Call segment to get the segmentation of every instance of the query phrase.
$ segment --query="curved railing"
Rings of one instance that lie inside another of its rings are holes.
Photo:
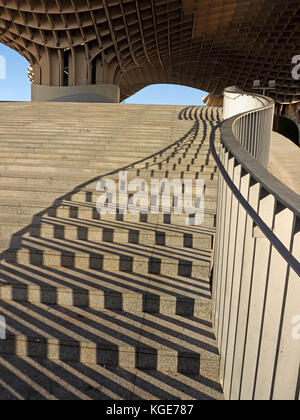
[[[228,119],[234,115],[240,114],[232,122],[232,130],[235,137],[254,158],[266,168],[268,168],[270,156],[270,151],[271,137],[273,125],[275,103],[272,99],[259,95],[246,93],[235,87],[232,87],[225,90],[224,95],[224,118]]]
[[[227,399],[299,399],[300,385],[300,203],[300,197],[271,175],[263,165],[267,163],[270,122],[270,115],[273,110],[272,102],[258,109],[249,111],[226,120],[222,126],[220,155],[216,153],[213,138],[211,142],[212,152],[220,171],[218,196],[217,233],[215,249],[213,287],[215,327],[221,356],[221,378]]]

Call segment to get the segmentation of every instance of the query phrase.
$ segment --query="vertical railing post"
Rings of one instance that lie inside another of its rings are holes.
[[[269,267],[267,279],[267,285],[265,295],[264,312],[257,361],[258,359],[254,396],[260,399],[269,400],[271,397],[273,377],[273,373],[277,362],[277,344],[280,339],[282,331],[281,318],[286,290],[286,280],[288,276],[288,264],[280,255],[274,247],[272,247],[269,263]],[[275,209],[274,232],[277,236],[288,249],[291,249],[291,244],[294,216],[292,212],[287,208],[283,209],[279,202],[277,203]],[[300,307],[300,295],[299,297],[299,309]],[[264,242],[269,242],[265,238]]]
[[[220,352],[220,375],[226,399],[238,400],[267,399],[299,399],[300,387],[300,263],[300,203],[293,193],[280,184],[277,193],[272,190],[273,183],[278,186],[278,182],[266,170],[269,161],[270,143],[274,109],[274,105],[270,101],[270,105],[240,114],[223,125],[222,132],[220,157],[219,159],[211,141],[212,152],[220,170],[218,189],[213,288],[214,310],[217,341]],[[291,195],[292,205],[286,205],[286,199]],[[284,194],[284,199],[280,199],[280,194]],[[256,169],[250,171],[251,165]],[[235,139],[230,138],[231,132]]]
[[[278,400],[300,400],[300,368],[299,364],[300,346],[300,306],[299,302],[300,292],[300,285],[299,276],[291,269],[289,269],[285,284],[284,302],[280,313],[281,319],[281,334],[277,346],[277,358],[273,373],[272,393],[271,398]],[[300,219],[295,218],[294,223],[291,244],[291,251],[296,258],[300,261]]]

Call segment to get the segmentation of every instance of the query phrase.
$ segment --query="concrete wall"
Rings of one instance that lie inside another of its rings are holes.
[[[295,145],[292,141],[285,137],[280,134],[274,132],[272,133],[271,150],[271,154],[269,171],[277,178],[293,191],[300,195],[300,168],[299,164],[300,160],[300,148]]]
[[[86,102],[109,103],[120,103],[120,90],[117,85],[109,84],[94,85],[74,86],[58,87],[60,86],[45,86],[32,84],[31,95],[33,101],[43,102],[47,101],[60,102]]]

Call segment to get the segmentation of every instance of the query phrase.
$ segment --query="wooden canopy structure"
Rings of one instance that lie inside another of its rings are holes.
[[[237,85],[242,89],[252,90],[254,80],[260,80],[263,86],[276,79],[276,89],[269,94],[278,102],[289,103],[300,100],[299,80],[292,78],[292,58],[300,52],[300,0],[82,0],[0,0],[0,41],[14,49],[27,58],[33,69],[33,83],[48,86],[71,86],[97,84],[117,84],[121,90],[121,99],[125,99],[145,86],[155,83],[173,83],[199,88],[219,96],[226,86]]]

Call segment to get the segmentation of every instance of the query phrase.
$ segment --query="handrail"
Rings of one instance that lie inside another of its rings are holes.
[[[211,137],[210,144],[212,154],[223,177],[225,181],[239,202],[244,208],[248,214],[265,235],[280,254],[294,271],[300,276],[300,263],[290,252],[282,243],[278,238],[272,231],[265,223],[253,208],[249,204],[240,192],[231,179],[222,163],[217,154],[214,143],[214,139],[215,138]],[[231,125],[233,121],[237,121],[238,117],[233,117],[223,124],[228,129],[227,125]],[[255,160],[245,149],[245,153],[248,155],[247,157],[252,164]],[[294,207],[286,203],[285,200],[279,200],[291,209]],[[235,140],[237,149],[242,148],[237,140]],[[262,170],[269,174],[264,168],[260,165]],[[294,210],[298,214],[300,214],[300,211]],[[227,145],[227,142],[223,140],[226,145]],[[258,180],[257,176],[254,177]]]
[[[246,92],[242,90],[235,86],[232,86],[225,89],[223,94],[224,98],[229,100],[230,101],[235,101],[240,98],[244,97],[251,98],[256,101],[256,103],[253,109],[254,113],[258,109],[263,109],[264,108],[269,106],[275,104],[275,101],[269,97],[267,97],[257,93],[253,94],[255,93]],[[247,112],[248,112],[249,105],[250,106],[248,102],[246,106],[247,108]],[[240,106],[244,107],[246,105],[244,104],[239,104],[239,108]],[[260,107],[258,108],[257,103],[258,102],[260,102]],[[236,95],[236,97],[232,97],[229,95]],[[246,112],[245,108],[242,114],[242,115]],[[225,119],[229,119],[230,117],[226,118],[225,116]],[[253,103],[250,105],[253,106]]]
[[[214,322],[217,341],[221,359],[220,368],[220,376],[224,391],[225,398],[232,400],[276,400],[280,398],[291,400],[299,398],[299,378],[300,342],[293,326],[298,319],[299,314],[300,272],[300,196],[291,190],[268,172],[270,142],[273,118],[273,101],[265,97],[263,108],[260,100],[255,101],[246,94],[242,94],[232,105],[227,101],[227,118],[221,127],[221,138],[220,153],[217,154],[213,134],[210,141],[211,151],[220,173],[218,188],[215,250],[214,255],[214,268],[212,280]],[[233,97],[238,96],[234,90]]]
[[[256,94],[250,94],[241,90],[236,87],[229,87],[224,92],[224,119],[227,120],[234,116],[236,117],[232,122],[232,126],[234,135],[245,148],[256,159],[266,168],[268,168],[270,156],[271,136],[273,125],[273,118],[275,106],[274,100],[268,97]]]
[[[244,114],[240,114],[223,122],[221,132],[222,130],[222,140],[228,149],[236,159],[250,175],[275,197],[281,203],[295,213],[296,216],[300,218],[300,196],[289,188],[278,179],[275,177],[256,160],[236,139],[232,129],[233,123],[239,119]],[[211,145],[215,151],[214,142]],[[216,155],[219,160],[218,156]]]

